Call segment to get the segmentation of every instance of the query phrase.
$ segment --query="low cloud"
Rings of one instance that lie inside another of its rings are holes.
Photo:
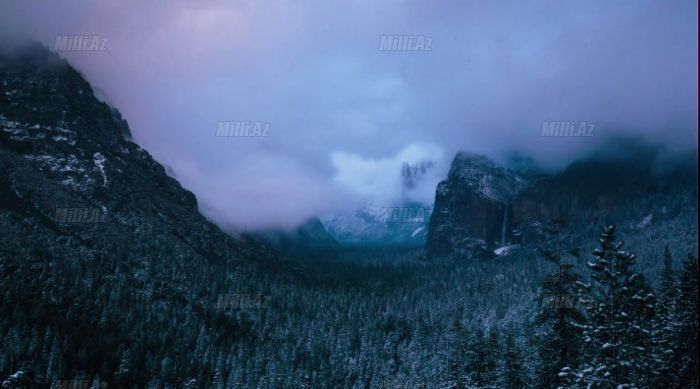
[[[444,169],[447,165],[443,151],[436,146],[422,145],[411,145],[394,156],[383,158],[374,159],[343,152],[332,153],[332,163],[336,170],[333,180],[348,191],[362,198],[370,204],[390,206],[408,201],[417,202],[425,204],[432,204],[436,185],[445,175]],[[415,170],[417,179],[414,185],[406,186],[406,176],[405,168],[408,168],[408,173]],[[418,170],[422,167],[423,171]]]
[[[87,35],[107,38],[105,51],[60,51],[128,119],[134,139],[167,166],[195,193],[206,215],[222,225],[261,227],[289,227],[309,217],[368,202],[391,202],[406,197],[429,202],[434,194],[434,183],[448,170],[451,157],[459,150],[479,152],[498,158],[515,151],[532,156],[544,166],[555,169],[601,146],[609,137],[625,136],[659,143],[672,150],[694,149],[697,127],[697,2],[642,0],[631,2],[587,1],[481,2],[445,1],[438,4],[393,0],[338,3],[316,0],[302,2],[191,0],[151,1],[38,0],[4,2],[0,22],[2,35],[30,37],[52,47],[57,35]],[[584,138],[542,138],[541,128],[544,121],[580,121],[596,123],[595,136]],[[270,122],[269,136],[262,138],[216,137],[216,125],[222,121]],[[379,51],[381,35],[414,35],[431,37],[431,51]],[[401,162],[423,158],[435,159],[430,175],[408,192],[401,186]]]

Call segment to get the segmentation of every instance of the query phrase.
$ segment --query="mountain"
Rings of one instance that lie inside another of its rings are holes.
[[[143,149],[129,140],[130,134],[127,123],[118,112],[96,98],[90,86],[81,75],[56,55],[37,44],[3,53],[0,71],[3,92],[0,96],[0,161],[4,173],[0,182],[3,216],[10,229],[32,228],[33,232],[51,234],[57,239],[75,233],[83,238],[82,243],[99,240],[109,247],[118,243],[107,239],[121,237],[131,246],[155,244],[154,240],[163,239],[191,260],[241,260],[244,245],[226,235],[198,214],[196,197],[165,173],[164,168]],[[64,210],[87,209],[100,215],[100,222],[62,222],[56,219]]]
[[[438,184],[435,200],[435,211],[431,219],[426,247],[429,255],[467,254],[488,257],[493,255],[493,249],[499,254],[510,244],[534,243],[541,238],[542,225],[554,219],[563,219],[587,237],[602,226],[612,224],[643,228],[645,224],[668,222],[680,216],[688,217],[698,211],[694,201],[697,191],[695,180],[697,169],[692,156],[682,156],[672,160],[664,160],[664,154],[655,147],[635,141],[617,140],[615,144],[588,157],[576,160],[559,173],[544,174],[530,168],[523,170],[504,168],[483,156],[460,152],[455,158],[447,179]]]
[[[400,198],[392,204],[383,205],[371,204],[354,209],[321,216],[321,220],[326,229],[340,245],[357,247],[362,246],[387,247],[392,246],[421,247],[425,244],[427,233],[427,226],[433,206],[413,200],[417,186],[427,184],[434,164],[430,159],[421,159],[412,163],[404,162],[401,166],[400,173],[401,177]]]
[[[262,283],[253,275],[263,267],[269,270],[267,278],[291,274],[264,244],[230,237],[199,214],[196,198],[176,181],[143,149],[131,141],[129,127],[118,111],[97,99],[89,83],[68,63],[39,44],[0,48],[0,230],[0,334],[16,334],[0,340],[0,366],[13,366],[49,379],[66,379],[65,372],[85,371],[93,373],[117,371],[120,363],[131,363],[150,354],[180,367],[197,365],[177,350],[189,349],[199,336],[207,337],[233,330],[237,322],[221,323],[221,314],[214,309],[220,293],[259,293]],[[20,337],[40,348],[28,353],[24,343],[13,341]],[[134,382],[133,371],[111,382]],[[224,339],[219,343],[223,348],[232,341]]]
[[[439,189],[427,247],[450,253],[444,261],[427,261],[420,249],[409,247],[352,247],[289,263],[280,255],[299,246],[333,245],[321,220],[313,219],[291,233],[272,232],[279,250],[273,250],[257,236],[230,237],[199,215],[197,200],[145,151],[129,140],[129,127],[116,110],[96,98],[89,84],[64,61],[38,44],[16,49],[0,49],[0,260],[0,385],[6,387],[271,388],[353,388],[538,387],[547,376],[554,380],[596,361],[601,353],[582,346],[582,363],[543,375],[539,370],[560,353],[541,348],[552,331],[536,321],[541,312],[556,312],[544,292],[557,269],[528,245],[539,240],[542,222],[559,215],[575,221],[566,227],[580,243],[596,246],[603,223],[615,221],[644,274],[623,273],[633,286],[647,274],[666,274],[655,310],[625,310],[638,335],[639,323],[648,323],[660,340],[636,355],[650,356],[677,378],[672,385],[645,384],[660,375],[653,369],[632,384],[641,387],[697,387],[697,362],[689,358],[697,341],[697,259],[692,255],[679,267],[658,271],[660,263],[697,253],[696,167],[686,159],[665,162],[653,148],[621,154],[621,148],[577,161],[561,172],[543,175],[527,158],[518,158],[506,168],[475,154],[460,153]],[[385,237],[394,228],[414,229],[427,218],[422,204],[406,203],[391,208],[367,208],[368,224]],[[464,261],[465,255],[493,256],[495,247],[502,260]],[[616,296],[616,301],[639,301],[637,292]],[[656,291],[644,290],[643,304],[651,303]],[[636,350],[640,343],[633,339],[620,350]],[[588,328],[598,324],[596,315],[586,315]],[[412,172],[406,187],[420,182]],[[596,281],[583,272],[581,282]]]
[[[510,228],[506,225],[509,218],[510,203],[524,190],[533,184],[531,177],[520,174],[516,171],[499,166],[485,156],[460,151],[453,161],[447,179],[439,183],[436,190],[434,211],[430,220],[426,248],[430,255],[446,255],[452,253],[468,253],[479,256],[483,256],[496,247],[505,245],[510,238]]]
[[[273,230],[261,232],[247,233],[243,235],[253,239],[258,239],[284,253],[302,255],[319,251],[324,251],[334,249],[338,247],[338,243],[329,233],[319,218],[313,217],[298,227],[292,230]]]
[[[340,244],[346,246],[406,246],[419,247],[424,245],[427,234],[427,226],[432,208],[425,205],[413,202],[407,202],[396,206],[389,207],[369,205],[356,210],[343,213],[338,213],[321,217],[323,224],[330,235]]]
[[[651,214],[658,219],[669,219],[678,215],[681,207],[685,205],[682,199],[686,194],[697,191],[696,177],[697,169],[693,156],[683,156],[671,161],[663,161],[659,149],[633,141],[627,141],[617,147],[615,152],[601,151],[590,156],[573,162],[560,173],[545,177],[535,185],[523,192],[513,204],[513,224],[517,225],[532,220],[546,220],[559,217],[574,223],[617,223]]]

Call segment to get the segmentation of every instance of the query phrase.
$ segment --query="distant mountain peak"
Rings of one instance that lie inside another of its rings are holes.
[[[414,188],[420,180],[428,174],[429,170],[433,168],[434,164],[431,160],[425,160],[416,163],[412,163],[404,162],[402,165],[401,172],[403,188],[406,190],[410,190]]]

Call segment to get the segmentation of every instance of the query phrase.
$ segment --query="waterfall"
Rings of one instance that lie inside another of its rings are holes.
[[[506,243],[507,229],[507,220],[508,210],[509,204],[506,203],[504,206],[504,210],[502,226],[501,239],[501,246],[505,246],[507,242]]]

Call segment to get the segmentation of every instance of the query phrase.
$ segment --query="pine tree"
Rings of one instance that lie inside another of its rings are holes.
[[[504,387],[507,389],[519,389],[527,386],[524,372],[522,366],[522,361],[520,352],[515,342],[512,329],[507,330],[504,348]]]
[[[131,369],[131,352],[124,345],[120,345],[118,355],[119,353],[119,364],[116,372],[115,373],[115,379],[119,382],[129,382],[132,376]]]
[[[458,320],[454,320],[450,326],[448,334],[447,344],[448,348],[446,352],[447,364],[447,368],[446,387],[451,388],[463,388],[467,387],[467,371],[466,366],[468,362],[467,359],[469,351],[468,337],[466,329],[462,323]]]
[[[581,277],[573,271],[573,265],[564,261],[564,256],[561,239],[563,221],[554,219],[546,230],[550,236],[550,241],[547,248],[543,250],[543,257],[557,267],[555,272],[546,276],[543,282],[542,294],[540,298],[541,310],[533,323],[540,329],[536,341],[541,362],[538,368],[538,382],[540,387],[545,388],[555,387],[561,384],[566,375],[560,375],[560,371],[579,364],[579,353],[581,342],[582,326],[587,319],[579,306],[579,297],[577,283]],[[574,249],[567,253],[574,257],[578,257],[578,251]]]
[[[495,358],[495,354],[499,351],[497,349],[493,350],[490,348],[498,344],[497,338],[492,331],[493,336],[490,336],[487,341],[482,330],[478,328],[471,343],[469,353],[467,357],[467,368],[470,374],[471,382],[478,387],[484,388],[495,387],[496,381],[496,370],[497,364]]]
[[[488,351],[488,357],[485,365],[489,373],[487,377],[487,382],[489,382],[492,387],[502,387],[500,379],[503,375],[502,364],[503,366],[501,355],[502,355],[499,334],[496,328],[492,328],[489,334],[489,338],[487,343]]]
[[[103,383],[100,379],[99,375],[92,380],[90,385],[90,389],[103,389],[106,383]]]
[[[467,369],[470,375],[470,379],[477,385],[485,385],[485,376],[486,372],[483,363],[486,358],[487,351],[482,328],[477,328],[470,343],[469,350],[467,357]]]
[[[650,375],[653,371],[651,331],[647,328],[654,316],[655,299],[643,276],[633,272],[632,267],[635,262],[635,255],[621,250],[622,242],[615,242],[615,226],[605,227],[600,242],[600,248],[594,250],[592,261],[588,263],[593,283],[587,287],[588,293],[588,314],[591,321],[586,327],[583,334],[587,352],[583,369],[578,372],[578,383],[595,388],[622,388],[640,386],[647,387],[651,386]]]
[[[655,384],[656,387],[674,387],[675,378],[678,374],[679,364],[675,358],[678,341],[677,337],[678,333],[678,325],[676,303],[678,289],[672,263],[672,258],[668,245],[665,245],[664,252],[663,269],[660,277],[659,294],[659,298],[656,317],[653,323],[653,337],[655,345],[655,349],[653,355],[655,365],[655,369],[658,373]]]
[[[50,354],[48,360],[49,360],[46,375],[48,382],[58,380],[62,372],[60,368],[59,368],[61,356],[60,347],[60,341],[58,336],[54,336],[54,337],[51,343],[51,349]]]
[[[219,353],[217,360],[211,385],[214,388],[224,388],[225,371],[224,366],[224,357],[223,353]]]
[[[677,388],[698,388],[698,265],[697,258],[690,255],[684,261],[678,284],[678,294],[676,302],[677,317],[679,322],[675,360],[679,366]]]

